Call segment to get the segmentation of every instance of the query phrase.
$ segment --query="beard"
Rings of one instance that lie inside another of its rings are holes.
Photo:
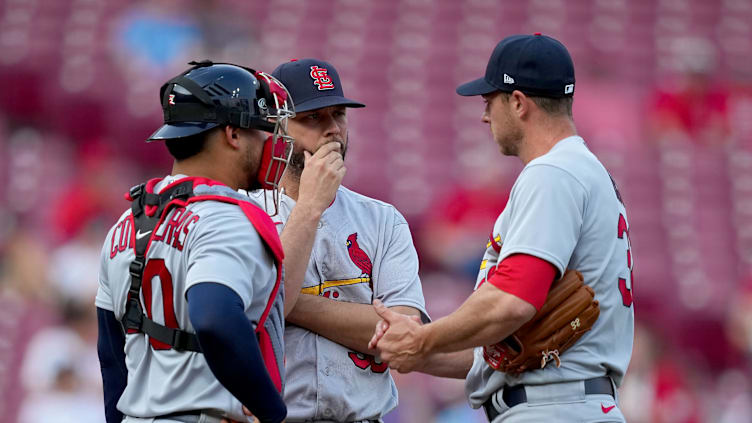
[[[496,136],[497,142],[500,147],[502,154],[508,156],[517,156],[519,152],[519,147],[523,138],[523,130],[510,119],[506,123],[504,127],[504,133],[499,134]]]
[[[239,187],[249,192],[255,190],[262,188],[262,184],[259,181],[259,175],[257,175],[260,169],[260,161],[255,158],[251,148],[247,148],[245,156],[245,159],[241,165],[246,180],[245,187]]]
[[[288,165],[287,170],[290,174],[299,178],[302,173],[304,169],[305,163],[305,157],[303,148],[294,148],[289,161]],[[334,139],[333,142],[338,142],[341,147],[341,154],[344,161],[346,154],[349,143],[344,141]],[[312,154],[316,153],[308,151]]]

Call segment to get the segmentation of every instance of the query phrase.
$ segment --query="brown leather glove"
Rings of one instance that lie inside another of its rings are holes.
[[[594,325],[599,315],[599,303],[594,298],[594,290],[585,284],[582,274],[575,270],[567,270],[563,277],[553,283],[543,306],[532,319],[511,335],[502,341],[492,345],[484,346],[483,353],[486,362],[494,369],[507,373],[518,374],[528,370],[543,368],[550,361],[555,361],[558,368],[561,363],[560,356]]]

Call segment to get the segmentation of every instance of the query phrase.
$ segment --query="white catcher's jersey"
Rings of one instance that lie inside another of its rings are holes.
[[[302,294],[322,295],[334,300],[368,304],[375,298],[382,300],[387,307],[406,306],[418,309],[428,320],[418,270],[418,259],[407,223],[402,215],[391,205],[356,193],[344,187],[339,187],[334,201],[321,217],[303,284]],[[287,421],[336,421],[341,422],[379,418],[397,406],[398,394],[387,365],[368,355],[363,355],[308,330],[289,324],[285,330],[286,374],[285,401],[288,407]],[[273,218],[281,231],[296,202],[282,193],[279,214]]]
[[[514,184],[508,204],[495,223],[492,234],[500,251],[496,250],[491,242],[487,245],[475,288],[495,270],[498,263],[511,254],[522,253],[539,257],[553,264],[561,275],[567,269],[576,269],[582,273],[586,284],[591,285],[600,304],[600,315],[594,326],[561,356],[561,368],[549,363],[544,369],[530,371],[514,376],[493,370],[484,360],[481,348],[476,348],[474,363],[466,381],[466,391],[472,406],[477,409],[496,391],[505,385],[540,384],[579,380],[609,375],[619,386],[628,367],[632,350],[634,330],[634,313],[632,305],[632,259],[628,234],[627,215],[616,186],[605,168],[587,148],[582,138],[574,136],[560,141],[546,154],[527,164]]]
[[[270,297],[277,275],[274,259],[255,229],[239,206],[215,201],[199,201],[171,211],[156,231],[148,251],[141,296],[145,313],[156,322],[195,333],[188,315],[186,293],[193,285],[204,282],[220,283],[233,289],[243,301],[246,316],[255,328]],[[128,374],[126,387],[116,407],[127,416],[152,417],[181,411],[210,410],[239,421],[246,421],[241,404],[216,380],[202,353],[176,351],[141,333],[126,335],[125,351]],[[135,256],[130,237],[147,236],[152,234],[134,234],[129,209],[109,232],[102,250],[98,292],[95,306],[114,312],[116,318],[121,319],[125,311],[127,294],[130,283],[129,266]],[[284,330],[283,297],[278,294],[266,322],[278,360],[281,364],[283,351],[282,336]],[[223,185],[199,185],[194,188],[195,195],[218,195],[249,201],[246,197]],[[168,177],[156,186],[156,192],[179,177]],[[251,333],[238,336],[255,336]]]

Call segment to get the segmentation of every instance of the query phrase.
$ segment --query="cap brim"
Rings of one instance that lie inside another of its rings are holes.
[[[295,103],[295,112],[303,112],[333,106],[342,106],[356,108],[362,108],[366,105],[347,98],[338,96],[324,96],[322,97],[317,97],[301,103]]]
[[[484,78],[480,78],[461,85],[456,89],[457,94],[464,96],[472,96],[488,94],[499,90],[500,89],[490,84]]]
[[[193,135],[200,133],[218,126],[218,123],[204,122],[200,122],[192,123],[187,122],[181,123],[165,124],[154,132],[147,140],[147,142],[187,137]]]

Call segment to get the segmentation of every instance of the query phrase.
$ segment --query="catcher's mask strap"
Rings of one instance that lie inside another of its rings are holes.
[[[248,111],[238,111],[240,104],[235,108],[228,107],[215,103],[207,93],[199,84],[184,75],[195,69],[220,64],[225,64],[239,67],[251,73],[259,82],[259,90],[265,98],[269,96],[269,88],[266,83],[256,76],[256,71],[248,67],[227,63],[217,63],[206,60],[199,62],[193,61],[188,64],[194,66],[182,74],[175,77],[164,84],[161,89],[161,101],[163,112],[164,124],[196,122],[216,123],[222,125],[228,124],[240,128],[256,128],[270,133],[274,131],[274,124],[258,117]],[[186,90],[194,97],[201,103],[175,103],[170,101],[175,84]],[[256,109],[257,104],[246,105],[251,111]]]
[[[235,127],[248,129],[251,128],[256,128],[270,133],[274,131],[274,123],[258,118],[247,112],[242,112],[219,105],[211,108],[198,104],[187,104],[171,105],[163,110],[164,114],[164,123],[169,124],[189,122],[201,122],[216,123],[222,125],[231,125]]]
[[[213,106],[213,102],[211,98],[200,85],[183,75],[179,75],[169,81],[163,86],[162,101],[163,106],[169,104],[169,97],[175,85],[179,85],[185,89],[204,104],[208,106]]]
[[[183,75],[179,75],[163,85],[162,90],[161,101],[164,117],[164,123],[169,124],[187,122],[199,122],[222,123],[218,118],[217,110],[219,106],[215,105],[210,96],[204,91],[202,87],[195,82],[187,78]],[[173,100],[173,88],[178,85],[189,92],[192,96],[200,101],[200,103],[175,103]]]

